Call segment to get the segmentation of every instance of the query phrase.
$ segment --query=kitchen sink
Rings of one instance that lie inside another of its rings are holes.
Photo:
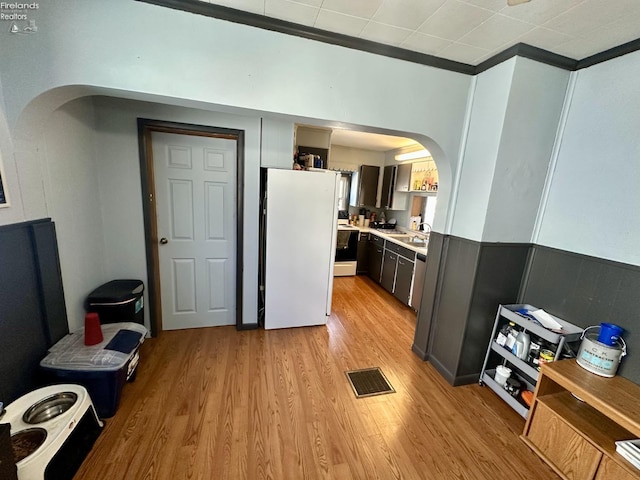
[[[426,238],[420,236],[408,234],[389,234],[388,236],[407,244],[412,245],[418,247],[425,247],[428,243],[428,237]]]
[[[427,245],[428,244],[428,240],[417,237],[408,237],[404,238],[401,238],[397,239],[403,242],[417,247],[423,247]]]

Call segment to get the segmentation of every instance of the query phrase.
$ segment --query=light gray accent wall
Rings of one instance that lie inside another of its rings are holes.
[[[293,165],[294,139],[294,122],[267,117],[262,119],[261,134],[261,166],[265,168],[274,168],[291,169]]]
[[[640,89],[636,86],[640,73],[640,52],[635,52],[578,72],[554,172],[551,180],[548,199],[544,207],[539,235],[536,243],[564,250],[640,266],[640,188],[640,114]]]
[[[482,240],[486,214],[490,198],[495,167],[499,150],[502,131],[509,100],[509,95],[516,59],[513,58],[478,75],[473,100],[470,125],[463,159],[462,171],[453,218],[452,235],[479,241]]]
[[[405,132],[422,142],[437,158],[442,178],[451,178],[456,167],[471,77],[466,75],[175,10],[128,0],[66,0],[63,5],[45,0],[38,12],[38,33],[31,36],[5,35],[0,53],[2,87],[5,94],[7,122],[14,135],[30,128],[39,116],[47,116],[70,98],[61,99],[48,105],[49,95],[59,96],[75,85],[73,95],[105,94],[198,108],[262,116],[262,112],[289,116],[289,120],[316,119],[319,126],[365,126],[376,131]],[[26,171],[19,180],[33,200],[25,217],[40,216],[47,211],[38,193],[41,183],[39,172]],[[307,64],[313,58],[313,75],[298,75],[294,66]],[[447,219],[448,200],[438,202],[439,217]],[[451,192],[444,181],[440,195],[447,200]]]
[[[260,152],[260,117],[240,116],[165,105],[102,97],[95,100],[97,120],[96,136],[105,242],[105,261],[108,275],[114,278],[140,278],[146,282],[146,265],[138,145],[137,118],[143,118],[245,130],[244,262],[242,270],[244,280],[243,289],[243,324],[257,323],[258,273],[258,231]]]
[[[102,222],[99,174],[99,165],[95,148],[95,114],[92,99],[82,98],[66,104],[51,115],[40,147],[42,167],[45,180],[44,187],[48,210],[56,226],[59,256],[64,287],[69,330],[74,331],[84,326],[84,301],[88,293],[108,279],[106,268],[104,231]]]
[[[508,104],[503,125],[482,238],[486,242],[531,242],[539,205],[542,197],[569,77],[569,72],[524,58],[516,58]]]
[[[22,204],[22,198],[16,165],[13,156],[13,143],[6,118],[3,95],[2,83],[0,77],[0,166],[2,166],[4,191],[9,200],[9,207],[0,208],[0,225],[14,223],[24,220],[24,214]]]

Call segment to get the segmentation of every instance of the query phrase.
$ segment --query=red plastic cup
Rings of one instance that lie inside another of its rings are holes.
[[[84,344],[88,346],[95,345],[103,341],[103,336],[100,323],[98,314],[94,312],[90,312],[85,314]]]

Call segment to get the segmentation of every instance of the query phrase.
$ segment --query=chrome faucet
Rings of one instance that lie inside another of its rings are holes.
[[[420,229],[421,226],[426,225],[428,227],[428,231],[425,233],[430,233],[432,231],[432,227],[429,223],[425,222],[423,222],[418,225],[418,230],[421,231],[425,231]]]

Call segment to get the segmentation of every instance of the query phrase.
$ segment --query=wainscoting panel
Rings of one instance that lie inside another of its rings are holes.
[[[640,383],[640,267],[540,246],[533,246],[530,263],[520,294],[520,301],[537,306],[559,317],[584,328],[606,322],[617,324],[625,329],[623,337],[627,343],[629,354],[623,359],[618,373],[636,383]]]

